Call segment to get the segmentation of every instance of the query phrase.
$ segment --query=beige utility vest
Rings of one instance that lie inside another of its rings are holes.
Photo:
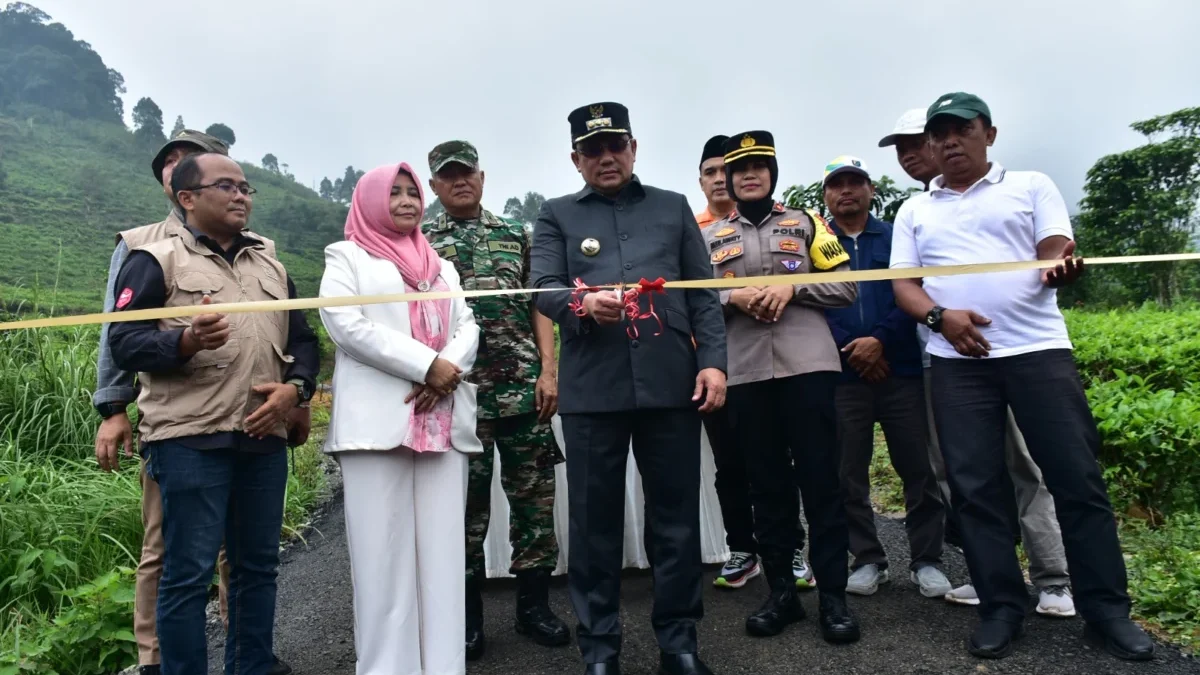
[[[220,349],[199,351],[175,372],[140,373],[141,391],[137,402],[142,416],[138,431],[145,443],[194,435],[243,430],[246,417],[266,401],[266,397],[251,390],[258,385],[281,382],[292,357],[285,353],[289,328],[287,311],[225,314],[232,330],[229,339]],[[167,295],[165,307],[198,306],[206,293],[214,303],[283,300],[288,297],[286,270],[273,256],[274,244],[258,235],[245,235],[258,241],[239,250],[232,265],[202,244],[178,220],[172,225],[170,217],[163,225],[172,229],[165,239],[130,247],[153,255],[162,267]],[[168,330],[190,327],[191,317],[159,319],[159,329]],[[282,421],[271,434],[286,438],[286,427]]]

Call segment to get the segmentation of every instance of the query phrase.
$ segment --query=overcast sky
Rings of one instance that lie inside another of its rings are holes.
[[[438,142],[459,137],[477,144],[487,176],[484,206],[499,211],[507,198],[533,189],[551,197],[579,190],[582,181],[569,160],[568,112],[578,106],[611,99],[628,105],[640,148],[635,170],[644,182],[686,193],[694,211],[704,206],[696,171],[704,141],[714,134],[766,128],[776,136],[781,174],[777,198],[788,185],[818,180],[825,162],[841,153],[856,154],[873,170],[911,184],[888,150],[876,146],[906,108],[926,106],[947,91],[964,90],[980,95],[991,107],[999,133],[992,157],[1011,168],[1043,170],[1057,182],[1074,210],[1088,169],[1099,156],[1139,144],[1128,123],[1200,103],[1200,0],[1014,0],[954,3],[930,0],[861,0],[846,2],[562,1],[226,0],[169,3],[152,0],[30,0],[95,48],[127,81],[126,116],[140,97],[151,96],[163,110],[168,132],[178,114],[194,129],[224,121],[238,134],[233,156],[256,163],[270,151],[305,185],[340,176],[349,163],[362,170],[405,159],[427,179],[427,151]]]

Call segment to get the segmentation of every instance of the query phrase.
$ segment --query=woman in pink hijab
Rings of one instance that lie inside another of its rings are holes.
[[[465,673],[464,582],[465,549],[463,531],[467,473],[466,454],[483,452],[476,434],[476,387],[463,378],[474,362],[480,331],[463,298],[322,308],[321,318],[336,348],[332,414],[325,450],[337,458],[343,475],[347,534],[354,591],[356,675],[461,675]],[[421,182],[408,164],[381,166],[365,174],[356,186],[342,241],[328,246],[320,297],[336,297],[462,290],[453,265],[438,258],[419,228],[425,205]]]

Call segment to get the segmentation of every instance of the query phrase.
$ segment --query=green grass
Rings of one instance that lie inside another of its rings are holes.
[[[0,184],[0,276],[0,287],[56,288],[60,296],[60,309],[72,313],[99,310],[116,232],[162,220],[169,210],[162,188],[150,173],[149,162],[157,148],[138,139],[121,125],[103,121],[75,119],[58,112],[31,107],[0,108],[0,145],[6,177]],[[248,180],[257,188],[250,220],[251,228],[277,241],[280,256],[303,297],[315,296],[321,274],[324,246],[341,238],[347,207],[320,199],[316,193],[289,177],[242,162]]]
[[[89,405],[94,385],[98,327],[0,333],[0,673],[60,673],[64,675],[107,675],[133,663],[135,651],[132,639],[132,571],[140,555],[142,535],[138,461],[123,458],[122,469],[114,473],[100,472],[93,456],[93,439],[99,420]],[[309,520],[312,508],[329,492],[319,447],[328,413],[320,407],[314,409],[314,432],[308,444],[295,452],[293,471],[289,473],[282,540],[297,538]],[[10,670],[23,662],[30,670]]]

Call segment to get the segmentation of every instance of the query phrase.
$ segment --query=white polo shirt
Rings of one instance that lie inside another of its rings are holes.
[[[897,268],[1037,260],[1037,243],[1056,235],[1074,238],[1064,199],[1051,179],[1040,171],[1008,171],[994,161],[987,175],[961,194],[945,187],[942,175],[934,180],[928,192],[911,197],[902,206],[895,220],[890,267]],[[1043,285],[1040,270],[1019,271],[925,278],[922,285],[933,301],[946,309],[970,309],[992,320],[990,325],[978,327],[991,346],[989,359],[1052,349],[1072,349],[1063,316],[1057,305],[1056,290]],[[949,358],[963,358],[940,333],[931,333],[927,347],[928,354]]]

